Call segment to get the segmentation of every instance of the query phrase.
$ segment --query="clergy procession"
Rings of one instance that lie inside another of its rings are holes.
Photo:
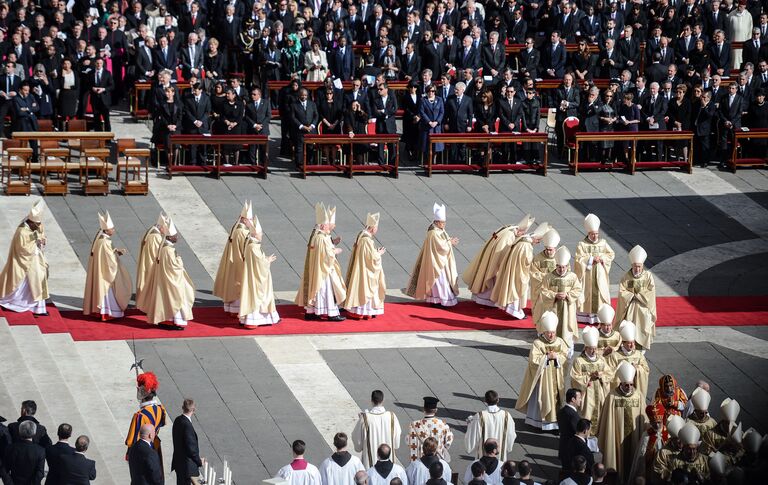
[[[610,276],[615,254],[602,232],[600,217],[589,213],[583,220],[583,236],[572,252],[562,244],[558,230],[546,222],[538,224],[530,213],[515,225],[504,225],[493,232],[461,274],[453,251],[460,241],[447,233],[447,207],[435,202],[423,243],[403,292],[414,299],[449,310],[459,302],[459,277],[467,285],[475,308],[490,307],[512,321],[525,319],[530,313],[537,337],[532,341],[514,409],[524,415],[524,423],[539,432],[559,435],[558,457],[561,467],[556,483],[673,484],[763,483],[768,444],[755,429],[744,430],[739,420],[740,404],[732,398],[712,404],[707,382],[699,381],[689,396],[675,377],[676,369],[660,369],[663,374],[657,385],[650,381],[649,357],[657,332],[656,284],[652,273],[644,266],[649,254],[638,244],[629,251],[630,268],[621,278],[613,307]],[[316,468],[304,458],[307,446],[302,440],[292,441],[292,462],[279,470],[273,482],[300,485],[441,485],[460,479],[468,485],[534,484],[529,460],[512,461],[521,422],[501,406],[503,397],[489,389],[482,398],[485,406],[467,417],[464,444],[456,445],[452,428],[439,415],[438,397],[423,397],[423,418],[402,425],[393,411],[387,409],[383,390],[372,391],[369,408],[359,413],[354,429],[339,429],[333,438],[334,453]],[[386,294],[386,249],[376,244],[382,214],[369,212],[353,244],[346,272],[339,262],[341,236],[334,236],[337,208],[316,203],[315,224],[307,239],[303,270],[294,303],[303,308],[306,326],[315,321],[371,320],[384,314]],[[280,323],[270,268],[277,258],[263,249],[264,231],[251,202],[247,200],[227,235],[212,292],[222,300],[224,312],[245,329]],[[150,324],[183,331],[194,318],[195,287],[176,248],[181,233],[171,218],[162,213],[141,238],[137,260],[134,304]],[[4,310],[45,315],[50,267],[46,259],[47,244],[42,203],[36,203],[16,229],[0,279],[0,305]],[[97,316],[106,326],[124,317],[135,288],[122,259],[129,250],[112,245],[119,223],[107,212],[97,214],[100,229],[90,245],[82,314]],[[137,371],[137,395],[140,405],[128,429],[126,458],[132,463],[149,460],[148,470],[162,469],[160,437],[168,413],[158,397],[159,380],[153,373]],[[176,426],[174,422],[174,465],[180,483],[201,483],[203,460],[194,453],[182,472],[178,467]],[[472,465],[458,471],[450,458],[455,454],[472,456]],[[394,452],[404,446],[410,461],[399,464]],[[185,415],[191,419],[195,403],[185,401]],[[150,480],[130,483],[163,483]]]

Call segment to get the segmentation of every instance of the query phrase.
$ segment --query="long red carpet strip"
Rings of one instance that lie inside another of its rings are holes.
[[[344,333],[530,329],[534,327],[529,314],[525,320],[515,320],[499,310],[478,305],[469,301],[463,301],[453,308],[447,309],[420,303],[387,303],[384,316],[365,321],[347,320],[343,322],[303,321],[303,310],[293,305],[280,305],[277,309],[283,319],[277,325],[250,329],[239,326],[236,319],[225,314],[221,307],[194,307],[194,319],[184,331],[175,331],[148,324],[143,314],[135,310],[129,310],[125,318],[104,323],[98,316],[84,316],[78,311],[59,311],[53,304],[48,306],[49,316],[33,317],[31,313],[16,313],[0,310],[0,315],[6,318],[10,325],[38,325],[43,333],[70,333],[73,339],[79,341],[102,340],[153,339],[189,337],[214,337],[256,335],[321,334]],[[658,326],[743,326],[768,325],[768,296],[723,297],[661,297],[657,299]]]

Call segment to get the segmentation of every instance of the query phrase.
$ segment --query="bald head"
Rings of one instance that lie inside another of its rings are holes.
[[[357,485],[367,485],[368,483],[368,476],[366,472],[366,471],[361,470],[356,473],[354,477],[355,483]]]
[[[701,388],[706,391],[709,392],[710,390],[710,386],[706,381],[700,380],[696,382],[696,387]]]
[[[154,439],[155,435],[155,429],[153,425],[149,424],[146,424],[141,426],[139,433],[140,439],[150,440],[150,441]]]

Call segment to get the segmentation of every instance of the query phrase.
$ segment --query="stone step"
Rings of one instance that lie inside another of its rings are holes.
[[[136,372],[130,368],[135,359],[127,341],[77,341],[75,345],[83,361],[87,367],[94,381],[99,384],[99,390],[108,405],[123,437],[127,432],[133,415],[138,409],[138,403],[136,397]],[[160,432],[165,469],[166,480],[169,480],[169,472],[172,453],[171,428],[172,422],[169,416],[164,430]]]
[[[127,425],[118,422],[113,415],[109,405],[100,391],[100,384],[96,383],[77,349],[76,344],[68,333],[59,334],[44,334],[43,339],[51,355],[58,364],[61,374],[67,377],[66,383],[72,395],[77,396],[76,405],[83,416],[87,416],[89,426],[93,434],[92,439],[97,440],[99,444],[99,449],[112,476],[119,483],[128,483],[130,479],[127,463],[124,458],[126,448],[124,444]]]
[[[41,399],[38,403],[44,402],[52,419],[48,421],[50,427],[49,434],[54,440],[57,425],[65,421],[73,426],[73,438],[82,434],[89,436],[91,442],[86,456],[96,461],[97,473],[96,483],[106,485],[117,485],[101,450],[102,443],[94,434],[88,424],[91,419],[86,419],[79,409],[77,404],[81,397],[75,398],[70,390],[58,366],[58,362],[50,353],[37,326],[14,326],[9,328],[9,332],[31,377],[38,389]],[[90,417],[90,413],[85,414]]]

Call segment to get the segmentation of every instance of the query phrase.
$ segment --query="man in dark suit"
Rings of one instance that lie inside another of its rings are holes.
[[[202,83],[198,82],[192,86],[192,91],[183,101],[182,133],[187,134],[208,134],[211,132],[210,125],[210,120],[211,104],[209,96],[203,90]],[[190,158],[191,162],[197,165],[204,165],[206,158],[206,149],[205,145],[200,146],[196,145],[190,145]]]
[[[738,84],[735,82],[731,82],[728,87],[728,94],[721,99],[717,113],[720,125],[719,136],[719,156],[720,164],[724,165],[726,159],[731,155],[732,139],[732,134],[736,131],[741,129],[741,120],[742,112],[746,111],[746,107],[747,103],[738,92]]]
[[[518,99],[515,86],[511,85],[501,89],[505,95],[504,99],[500,99],[498,104],[499,110],[498,110],[500,122],[499,127],[499,132],[524,132],[524,127],[522,126],[523,112],[522,110],[523,102]],[[507,160],[512,163],[522,157],[517,157],[517,144],[513,143],[505,144]]]
[[[268,98],[263,98],[261,89],[254,87],[251,91],[251,100],[246,104],[245,113],[245,122],[247,133],[252,134],[269,136],[270,132],[271,110],[270,102]],[[250,160],[248,163],[256,163],[256,145],[251,145],[249,149],[249,156]],[[259,148],[259,159],[263,162],[265,154],[263,148]]]
[[[90,481],[96,479],[96,470],[95,461],[86,457],[85,454],[89,446],[90,441],[87,436],[81,435],[76,440],[74,453],[62,457],[62,465],[65,479],[62,483],[66,485],[90,485]]]
[[[68,440],[71,436],[72,432],[72,426],[66,423],[59,424],[57,432],[58,438],[58,443],[46,448],[46,460],[48,464],[49,471],[47,475],[45,485],[68,485],[62,464],[62,456],[74,454],[75,449],[69,445]]]
[[[30,95],[31,87],[28,81],[21,82],[18,95],[13,98],[13,123],[14,131],[39,131],[37,115],[39,111],[39,104],[34,96]],[[30,146],[33,151],[33,158],[37,160],[38,148],[38,142],[35,140],[30,140]],[[46,442],[46,446],[52,444],[46,432],[45,438]],[[44,444],[39,439],[40,445]]]
[[[550,37],[550,42],[542,48],[541,60],[542,64],[547,69],[541,74],[547,78],[562,78],[565,72],[566,58],[566,53],[564,45],[560,41],[560,31],[553,31]]]
[[[180,62],[182,69],[182,75],[188,80],[192,75],[200,78],[203,65],[203,50],[199,42],[198,33],[192,32],[187,35],[187,45],[182,48],[180,54]]]
[[[633,74],[633,76],[637,75],[640,62],[640,46],[638,40],[633,35],[633,27],[627,24],[624,28],[624,36],[616,42],[616,47],[619,51],[624,61],[625,68],[629,69]]]
[[[706,32],[711,38],[717,30],[726,30],[727,12],[720,10],[721,1],[715,0],[711,3],[711,8],[705,17],[706,23]]]
[[[744,41],[742,53],[742,66],[748,62],[751,62],[755,67],[763,59],[768,59],[768,41],[761,41],[760,27],[754,27],[751,40]]]
[[[380,83],[377,88],[377,92],[374,96],[370,116],[376,119],[376,133],[381,134],[393,134],[397,133],[396,120],[395,116],[398,108],[397,102],[395,96],[389,90],[387,83]],[[394,151],[390,146],[389,153],[389,157],[385,159],[384,146],[387,144],[379,143],[379,159],[381,164],[389,164],[391,160],[394,160]]]
[[[169,43],[167,37],[160,37],[158,41],[158,46],[154,54],[154,70],[158,72],[168,68],[172,73],[172,77],[176,77],[176,68],[178,65],[178,60],[176,51]]]
[[[652,64],[645,69],[645,73],[647,78],[649,82],[655,82],[659,83],[663,81],[667,76],[667,67],[661,64],[661,56],[660,52],[654,52],[653,57]]]
[[[36,432],[32,439],[33,443],[38,444],[45,448],[53,444],[44,425],[39,423],[35,417],[37,406],[35,401],[31,400],[22,401],[20,415],[16,422],[9,423],[8,429],[12,442],[18,442],[22,440],[19,434],[19,426],[26,421],[31,421],[35,423],[36,427]]]
[[[527,22],[523,18],[523,11],[518,8],[514,11],[512,23],[509,29],[508,27],[508,39],[511,44],[522,44],[524,43],[528,28]]]
[[[104,67],[104,60],[98,57],[95,62],[95,69],[89,74],[90,94],[90,98],[93,111],[94,119],[97,123],[103,119],[103,131],[107,132],[111,131],[110,117],[111,101],[111,94],[114,87],[114,82],[112,76]]]
[[[605,40],[604,47],[600,52],[598,59],[598,65],[601,73],[601,77],[606,78],[618,78],[625,65],[625,60],[618,49],[616,48],[614,40],[609,38]]]
[[[541,56],[540,52],[534,47],[534,39],[530,37],[525,39],[525,48],[521,50],[519,56],[520,56],[519,69],[520,74],[524,76],[529,76],[534,79],[538,78],[538,73]]]
[[[463,70],[469,68],[476,71],[480,66],[480,57],[477,49],[474,47],[472,37],[467,34],[462,41],[462,46],[456,54],[456,57],[453,64],[457,70]]]
[[[164,485],[164,479],[163,472],[159,456],[157,451],[153,449],[152,444],[155,437],[155,430],[153,425],[146,424],[140,427],[139,438],[141,438],[128,449],[128,461],[131,480],[130,485]]]
[[[578,409],[582,406],[583,394],[579,389],[571,388],[566,391],[566,404],[557,412],[557,420],[559,432],[559,440],[558,457],[564,470],[567,470],[570,464],[565,461],[565,457],[566,446],[577,433],[577,426],[580,419]]]
[[[465,94],[466,86],[464,82],[457,82],[454,88],[454,95],[449,98],[445,109],[444,124],[444,132],[455,133],[466,133],[472,130],[472,122],[474,115],[474,108],[472,99]],[[459,163],[463,163],[466,159],[466,151],[454,143],[449,149],[452,157]]]
[[[200,9],[200,5],[196,0],[190,4],[189,11],[182,14],[179,20],[180,29],[183,33],[188,34],[198,28],[205,28],[207,25],[207,17]],[[186,10],[186,4],[184,4],[184,10]]]
[[[695,141],[694,152],[699,166],[706,167],[712,158],[710,151],[710,141],[713,125],[713,119],[715,119],[715,109],[712,100],[712,93],[709,91],[705,91],[702,96],[701,100],[701,104],[693,119],[693,123],[695,134],[694,143]]]
[[[731,68],[731,47],[730,43],[725,41],[725,34],[721,31],[717,31],[714,36],[713,42],[710,49],[710,58],[711,64],[715,71],[720,75],[728,75]]]
[[[563,84],[556,90],[554,102],[553,106],[557,106],[556,115],[556,131],[558,152],[562,152],[565,137],[563,125],[566,118],[578,116],[579,98],[580,96],[578,90],[573,82],[573,75],[569,73],[563,77]]]
[[[565,443],[561,460],[562,460],[563,470],[570,472],[578,472],[573,467],[574,458],[581,455],[586,461],[586,469],[591,470],[594,464],[594,457],[592,452],[589,448],[587,444],[591,428],[591,422],[587,419],[578,419],[576,426],[576,433],[570,440]]]
[[[141,81],[145,81],[149,80],[155,76],[154,62],[155,52],[154,53],[155,42],[154,38],[148,37],[142,45],[136,48],[135,62],[136,66],[136,78]]]
[[[6,450],[2,460],[3,466],[11,479],[11,483],[29,485],[41,485],[44,476],[45,460],[46,453],[43,447],[33,442],[33,438],[37,432],[37,424],[33,421],[21,421],[16,428],[19,440],[11,444]]]
[[[419,56],[415,51],[415,44],[412,42],[408,42],[405,53],[402,55],[400,60],[401,64],[401,73],[404,80],[409,81],[412,79],[418,79],[422,69],[421,64],[421,60]]]
[[[482,54],[482,64],[484,76],[492,76],[496,81],[500,78],[506,66],[506,55],[504,46],[499,43],[499,36],[498,32],[491,32],[488,37],[489,39],[489,44],[483,47]]]
[[[299,92],[299,100],[291,107],[292,113],[291,117],[294,121],[293,133],[293,140],[296,145],[295,154],[295,162],[300,167],[303,163],[304,151],[303,140],[305,134],[316,134],[319,120],[319,114],[316,106],[314,102],[308,99],[309,95],[306,88],[301,88]],[[307,154],[308,158],[311,159],[311,154]]]
[[[641,125],[641,129],[649,131],[666,131],[666,126],[665,119],[668,106],[667,102],[660,92],[660,84],[652,81],[649,85],[650,94],[641,107],[641,117],[646,120]],[[664,146],[663,141],[650,141],[648,142],[642,142],[639,148],[642,157],[643,156],[648,160],[653,160],[654,158],[651,154],[651,146],[656,145],[656,160],[662,160],[664,153]]]
[[[8,61],[5,66],[5,73],[0,78],[0,120],[4,120],[6,116],[12,109],[12,100],[18,93],[21,82],[20,77],[15,74],[16,66],[14,62]],[[5,138],[5,124],[4,121],[0,124],[0,136]]]
[[[342,35],[338,40],[339,44],[337,48],[330,57],[330,67],[333,75],[339,78],[343,81],[348,81],[352,78],[354,71],[354,54],[352,46],[348,45],[348,41],[347,37]]]
[[[593,86],[589,91],[587,98],[581,102],[580,113],[581,126],[583,131],[592,132],[600,131],[600,119],[599,119],[601,107],[599,97],[599,89]],[[597,143],[587,143],[587,157],[589,161],[594,162],[599,161],[601,157],[601,151]]]
[[[171,470],[176,472],[177,480],[177,485],[190,485],[192,477],[199,477],[199,468],[203,465],[199,453],[198,438],[192,422],[192,417],[195,411],[195,402],[191,399],[185,399],[182,406],[183,414],[178,416],[174,421],[172,430],[174,451],[173,454]]]

